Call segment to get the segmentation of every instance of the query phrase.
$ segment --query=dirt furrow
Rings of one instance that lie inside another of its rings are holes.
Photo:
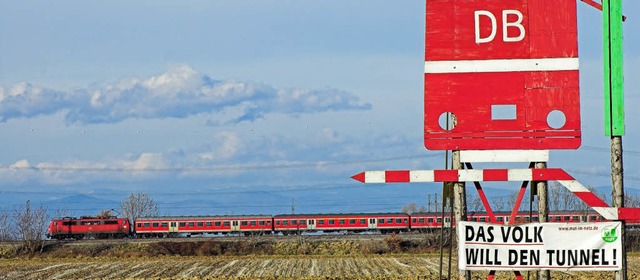
[[[77,263],[66,268],[61,272],[48,276],[47,278],[58,279],[66,279],[79,278],[76,276],[81,275],[85,275],[91,273],[90,271],[98,265],[91,263],[87,264]],[[85,272],[82,271],[84,270]]]
[[[123,278],[127,276],[128,276],[127,273],[130,269],[130,263],[120,262],[116,262],[118,263],[114,263],[114,267],[109,271],[111,273],[104,275],[98,277],[100,277],[106,279],[114,279]]]
[[[214,276],[219,276],[217,277],[224,276],[230,276],[234,273],[235,269],[233,269],[233,267],[237,262],[238,264],[238,260],[231,260],[233,261],[229,261],[221,267],[214,270]]]
[[[310,267],[308,276],[316,276],[318,275],[316,271],[317,267],[317,260],[313,259],[312,261],[311,259],[311,269]]]
[[[200,262],[193,262],[188,268],[180,272],[177,276],[178,277],[184,277],[195,276],[192,274],[196,274],[194,272],[199,269],[202,265],[202,263]]]

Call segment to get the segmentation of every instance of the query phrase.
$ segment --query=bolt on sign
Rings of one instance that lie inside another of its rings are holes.
[[[556,149],[577,149],[581,144],[576,0],[427,0],[426,5],[425,73],[425,121],[425,147],[431,150],[489,150],[512,149],[541,150]]]

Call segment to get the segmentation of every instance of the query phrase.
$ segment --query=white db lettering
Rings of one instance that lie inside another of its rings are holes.
[[[503,42],[514,42],[523,41],[525,34],[525,30],[522,24],[523,16],[521,12],[517,10],[502,10],[503,28]],[[517,27],[520,31],[519,33],[520,35],[516,37],[508,37],[508,28],[509,26]],[[514,22],[508,22],[508,14],[517,15],[518,19]]]
[[[475,34],[475,44],[488,43],[494,40],[498,29],[496,16],[491,12],[484,10],[479,10],[474,12]],[[505,42],[518,42],[523,40],[525,36],[525,29],[522,24],[523,18],[523,14],[517,10],[502,10],[502,40]],[[483,38],[480,32],[480,20],[481,16],[489,18],[491,22],[491,32],[489,36]],[[511,38],[508,33],[509,27],[514,27],[519,29],[519,35]],[[516,15],[517,19],[510,23],[508,20],[509,15]]]
[[[497,25],[497,21],[496,18],[491,12],[483,10],[479,10],[474,12],[475,24],[475,40],[476,44],[485,43],[491,42],[495,37],[497,31],[495,27]],[[491,21],[492,28],[491,29],[491,33],[488,37],[484,38],[481,38],[480,31],[480,18],[481,14],[483,16],[489,17]]]

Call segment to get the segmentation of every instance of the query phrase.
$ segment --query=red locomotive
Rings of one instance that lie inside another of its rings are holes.
[[[131,231],[132,229],[128,219],[124,218],[112,217],[88,217],[74,218],[68,217],[52,220],[48,228],[47,237],[61,240],[70,238],[81,239],[86,237],[103,238],[123,238],[131,235]]]

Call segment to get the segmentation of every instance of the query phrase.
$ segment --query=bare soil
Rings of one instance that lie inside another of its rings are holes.
[[[354,257],[350,256],[339,257],[331,256],[255,256],[233,257],[220,256],[216,257],[177,257],[131,258],[124,259],[100,257],[96,258],[83,258],[49,259],[45,258],[0,260],[0,279],[178,279],[439,279],[439,255],[410,255],[380,256],[375,255]],[[552,279],[612,279],[613,272],[570,273],[562,272],[552,272]],[[640,274],[637,255],[630,259],[629,279],[639,279]],[[499,273],[496,279],[513,279],[513,273]],[[524,279],[536,279],[534,272],[523,272]],[[473,273],[473,279],[486,279],[486,273]],[[445,260],[442,273],[447,277],[448,271],[448,264]],[[457,278],[455,259],[452,268],[453,278]]]
[[[352,240],[309,242],[303,239],[283,242],[252,239],[246,241],[226,242],[211,240],[201,240],[186,242],[170,242],[162,241],[142,243],[102,244],[52,243],[35,255],[23,254],[17,245],[0,245],[0,279],[198,279],[438,279],[441,274],[447,278],[449,268],[446,252],[441,267],[438,243],[431,240],[406,240],[401,236],[391,236],[379,240]],[[614,272],[552,272],[552,279],[612,279]],[[640,254],[628,253],[628,279],[640,279]],[[455,255],[451,264],[451,278],[458,279]],[[513,272],[497,273],[496,279],[514,279]],[[534,272],[524,271],[524,279],[537,279]],[[473,279],[486,279],[486,273],[473,273]]]

